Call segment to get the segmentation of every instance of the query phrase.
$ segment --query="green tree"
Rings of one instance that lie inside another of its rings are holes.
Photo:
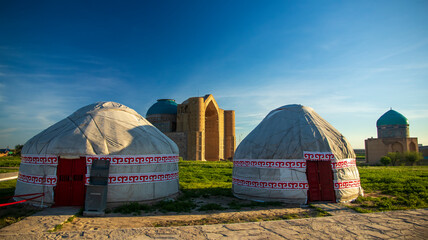
[[[391,159],[391,165],[393,166],[397,166],[400,162],[402,159],[402,154],[398,152],[390,152],[386,155]]]
[[[15,156],[21,156],[21,152],[23,147],[23,145],[19,144],[15,146],[14,153]]]
[[[391,165],[391,158],[387,156],[383,156],[380,160],[381,163],[385,166],[389,165],[390,163]]]
[[[404,157],[405,161],[409,163],[410,165],[414,165],[423,158],[422,153],[413,151],[411,152],[406,152],[404,153]]]

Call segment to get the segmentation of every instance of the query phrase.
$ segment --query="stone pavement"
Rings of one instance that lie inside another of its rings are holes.
[[[326,217],[288,220],[261,222],[230,224],[172,227],[162,227],[158,228],[150,227],[126,229],[62,232],[46,233],[47,224],[35,231],[28,227],[19,226],[19,222],[6,228],[0,229],[0,239],[123,239],[424,239],[428,239],[428,209],[419,209],[417,210],[395,211],[365,214],[354,213],[342,214]]]
[[[53,229],[56,225],[64,223],[70,217],[76,214],[80,211],[80,207],[56,207],[52,208],[46,208],[42,211],[38,212],[31,216],[29,216],[18,222],[8,226],[0,229],[0,240],[7,236],[11,236],[23,234],[39,234]]]
[[[10,180],[17,179],[18,175],[18,169],[17,172],[1,173],[0,174],[0,182],[2,181],[6,181]]]
[[[331,215],[333,216],[356,213],[355,211],[345,206],[340,203],[312,203],[311,205],[315,207],[321,208],[322,210],[326,211]]]

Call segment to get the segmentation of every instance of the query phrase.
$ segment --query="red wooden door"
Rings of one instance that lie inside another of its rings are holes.
[[[55,206],[83,206],[85,199],[85,184],[84,179],[86,172],[86,164],[85,159],[86,158],[82,157],[77,159],[65,159],[59,158],[58,162],[57,173],[57,179],[58,177],[57,185],[55,191]]]
[[[310,202],[313,201],[320,201],[321,199],[319,173],[317,161],[307,161],[306,163],[307,168],[306,172],[308,181],[309,188],[308,193],[308,198]]]
[[[335,200],[335,196],[333,178],[333,174],[332,170],[331,163],[330,161],[318,161],[319,176],[320,184],[321,190],[320,188],[321,196],[321,201],[330,201],[334,202]]]
[[[57,171],[57,184],[55,190],[55,194],[54,198],[55,202],[55,205],[61,206],[65,206],[70,205],[70,193],[72,190],[72,171],[73,163],[72,159],[62,159],[60,158],[58,162]]]
[[[331,167],[331,161],[307,161],[307,170],[306,172],[309,186],[308,195],[309,202],[318,201],[330,201],[335,202],[335,196],[333,179],[333,175]]]

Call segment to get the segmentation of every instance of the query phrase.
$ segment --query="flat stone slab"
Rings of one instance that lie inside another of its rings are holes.
[[[34,234],[38,235],[53,229],[56,225],[64,223],[69,218],[76,214],[80,211],[80,207],[54,207],[52,208],[47,208],[30,216],[29,216],[18,222],[8,226],[0,229],[0,239],[10,239],[19,238],[23,235],[30,235]]]
[[[339,215],[345,215],[349,214],[356,213],[355,211],[339,203],[312,203],[311,205],[315,207],[317,207],[325,211],[334,216]]]
[[[50,233],[42,231],[38,233],[22,229],[14,235],[7,235],[3,233],[3,229],[0,229],[0,239],[61,239],[65,238],[70,239],[389,239],[393,238],[398,239],[428,239],[428,209],[417,209],[419,210],[396,211],[362,214],[357,213],[340,215],[325,217],[275,221],[231,224],[187,226],[179,227],[151,227],[107,230],[109,229],[85,231],[59,232]]]
[[[2,173],[0,175],[0,182],[3,181],[7,181],[15,179],[19,178],[18,177],[19,172],[17,170],[16,172]]]

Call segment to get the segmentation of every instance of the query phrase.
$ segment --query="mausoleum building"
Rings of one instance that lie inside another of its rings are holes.
[[[187,160],[203,160],[214,161],[224,159],[232,159],[234,154],[236,142],[235,131],[235,112],[232,110],[224,110],[220,108],[212,95],[208,94],[203,97],[191,97],[179,105],[172,99],[159,99],[155,104],[151,106],[147,112],[146,119],[175,142],[179,146],[180,157]]]
[[[378,138],[370,138],[365,140],[366,158],[366,162],[371,164],[375,164],[380,162],[381,157],[386,155],[390,152],[397,152],[401,153],[409,151],[418,152],[418,143],[416,137],[409,137],[409,126],[408,119],[398,112],[391,109],[384,114],[378,119],[376,124],[377,128]]]

